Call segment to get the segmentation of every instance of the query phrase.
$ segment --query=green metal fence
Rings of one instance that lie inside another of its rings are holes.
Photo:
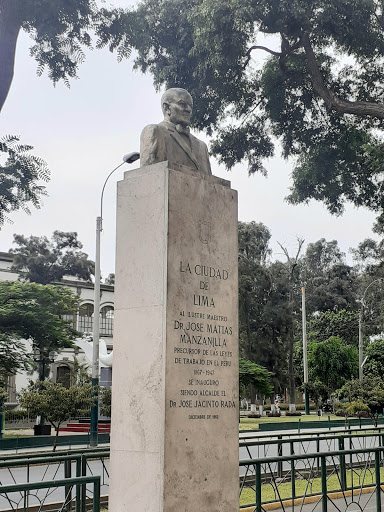
[[[63,487],[65,490],[65,500],[57,506],[56,511],[71,510],[74,500],[76,512],[80,512],[86,509],[86,496],[82,489],[88,484],[93,484],[93,495],[92,512],[100,512],[100,476],[87,476],[40,482],[5,485],[0,485],[0,495],[6,496],[11,509],[19,511],[26,512],[32,507],[38,507],[37,510],[46,509],[47,505],[46,498],[50,496],[47,492],[43,498],[39,497],[37,493],[31,492],[45,489],[51,490]],[[76,488],[76,496],[72,499],[72,489]],[[48,510],[54,510],[53,504]]]
[[[251,512],[261,512],[266,509],[266,505],[272,503],[279,506],[283,511],[288,508],[294,512],[295,507],[301,510],[321,510],[325,512],[329,509],[336,510],[351,510],[353,506],[362,512],[370,510],[381,511],[384,476],[383,461],[384,447],[362,450],[342,450],[303,455],[293,455],[282,457],[273,457],[261,459],[241,460],[240,465],[242,475],[240,486],[240,504]]]

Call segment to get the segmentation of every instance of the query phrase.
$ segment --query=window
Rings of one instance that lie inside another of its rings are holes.
[[[83,332],[92,332],[93,328],[93,318],[94,308],[93,304],[87,304],[80,305],[79,311],[78,324],[78,331]]]
[[[103,306],[105,307],[101,308],[100,315],[100,335],[105,336],[113,336],[114,311],[114,307],[112,306]]]

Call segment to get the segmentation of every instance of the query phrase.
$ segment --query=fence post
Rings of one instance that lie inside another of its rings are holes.
[[[94,484],[93,507],[92,510],[94,512],[100,512],[100,477]]]
[[[78,484],[76,486],[76,512],[81,512],[81,502],[82,486]],[[81,476],[81,456],[77,456],[76,461],[76,477],[77,477]]]
[[[322,455],[321,460],[321,479],[322,499],[322,512],[327,512],[327,483],[326,462],[326,457]]]
[[[376,488],[376,510],[377,512],[381,512],[381,484],[380,463],[380,456],[381,452],[376,450],[375,455],[375,466]]]
[[[282,478],[283,474],[283,464],[282,462],[278,462],[277,468],[278,466],[278,477],[281,478]],[[280,458],[283,454],[283,447],[281,442],[279,442],[277,446],[278,446],[278,455]],[[278,435],[278,439],[281,440],[282,440],[282,435]]]
[[[345,454],[341,454],[339,457],[340,459],[340,471],[341,491],[345,491],[347,487],[346,474]],[[344,437],[340,437],[338,440],[339,446],[339,451],[344,451]]]
[[[316,446],[316,452],[319,453],[320,451],[320,441],[319,437],[320,435],[321,434],[317,433]],[[320,459],[318,456],[316,460],[317,462],[317,472],[319,472],[320,468]]]
[[[86,490],[86,484],[82,484],[82,490],[81,494],[82,498],[81,503],[81,512],[86,512],[86,501],[87,497]],[[81,476],[86,476],[87,470],[87,460],[84,454],[82,454],[81,457]]]
[[[255,467],[255,484],[256,512],[262,512],[262,507],[261,486],[261,464],[260,462],[256,462]]]
[[[292,502],[292,512],[294,512],[294,501],[296,497],[295,486],[295,461],[293,460],[291,460],[291,484]]]
[[[71,510],[72,506],[72,485],[67,485],[69,486],[65,486],[65,500],[67,503],[65,508],[68,512]],[[65,460],[64,463],[64,478],[71,478],[71,476],[72,460]]]

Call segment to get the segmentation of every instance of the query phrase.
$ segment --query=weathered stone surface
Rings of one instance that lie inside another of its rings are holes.
[[[165,162],[126,173],[124,181],[119,184],[118,198],[114,353],[112,415],[110,510],[116,512],[139,510],[170,512],[203,512],[207,511],[233,512],[238,510],[238,431],[237,206],[237,193],[229,188],[229,182],[210,176],[202,177],[186,168],[174,170]]]

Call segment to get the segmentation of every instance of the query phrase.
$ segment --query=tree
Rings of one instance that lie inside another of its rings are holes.
[[[69,79],[77,76],[78,67],[85,59],[84,49],[92,47],[92,37],[96,34],[96,48],[109,47],[110,51],[115,51],[118,42],[118,60],[130,56],[130,32],[131,28],[130,13],[119,9],[98,8],[96,0],[78,0],[74,2],[66,0],[0,0],[0,112],[3,106],[12,83],[17,40],[20,30],[27,32],[33,41],[30,51],[31,55],[38,63],[37,72],[41,76],[46,68],[49,78],[55,83],[61,80],[69,86]]]
[[[342,310],[337,312],[333,311],[326,311],[312,317],[308,324],[308,339],[322,342],[333,336],[342,339],[344,343],[349,345],[358,346],[358,316],[355,312]]]
[[[367,346],[365,350],[365,355],[367,358],[366,362],[364,366],[364,374],[368,375],[372,377],[378,377],[382,378],[384,375],[384,340],[382,339],[380,340],[376,340]]]
[[[6,282],[0,282],[0,336],[16,340],[30,340],[33,350],[37,352],[40,381],[45,379],[45,364],[51,351],[58,351],[63,348],[72,346],[72,342],[78,334],[71,326],[69,322],[63,319],[64,315],[72,314],[78,308],[79,298],[69,290],[63,287],[49,285],[45,286],[33,283]]]
[[[92,386],[88,384],[80,386],[73,386],[66,388],[60,384],[56,384],[49,381],[31,383],[29,388],[22,390],[20,397],[20,405],[28,411],[32,416],[42,416],[46,418],[56,430],[56,434],[53,447],[54,452],[56,449],[60,426],[63,422],[84,412],[88,413],[94,400],[92,393]]]
[[[374,423],[375,427],[377,426],[377,418],[379,413],[382,413],[384,405],[384,383],[380,377],[375,377],[365,376],[362,381],[357,380],[352,380],[346,383],[340,390],[338,394],[339,399],[343,399],[350,403],[355,402],[361,402],[369,408],[369,413]]]
[[[50,241],[45,236],[41,237],[32,236],[27,238],[22,235],[14,235],[14,242],[18,247],[9,251],[14,257],[14,261],[12,266],[12,270],[21,274],[22,278],[26,281],[42,284],[47,284],[60,281],[66,275],[75,276],[86,281],[90,281],[91,277],[94,273],[94,262],[88,260],[88,255],[80,251],[82,244],[77,238],[77,232],[67,232],[55,231]]]
[[[3,154],[7,157],[5,161],[0,167],[0,227],[8,219],[7,214],[22,209],[29,214],[29,203],[38,209],[41,205],[41,199],[46,193],[45,187],[41,185],[41,182],[46,182],[49,178],[49,172],[45,162],[41,159],[35,156],[31,155],[32,146],[23,145],[19,143],[19,137],[13,136],[5,136],[0,139],[0,155]]]
[[[133,45],[139,50],[135,66],[153,75],[155,85],[187,87],[195,101],[195,127],[216,135],[212,145],[213,154],[230,169],[238,162],[247,161],[249,173],[264,172],[263,160],[272,156],[276,140],[281,144],[284,157],[294,157],[293,184],[289,198],[290,203],[306,202],[312,198],[325,202],[331,213],[342,213],[346,200],[380,212],[384,205],[383,186],[383,162],[384,146],[381,140],[384,115],[382,76],[382,60],[384,55],[383,6],[380,0],[294,0],[202,0],[165,0],[160,4],[155,0],[145,0],[137,7],[136,30]]]
[[[316,242],[308,244],[306,251],[300,262],[300,268],[301,278],[306,290],[306,307],[308,314],[319,312],[324,312],[329,310],[338,311],[342,309],[349,310],[356,310],[357,277],[354,269],[345,263],[345,255],[340,251],[337,241],[333,240],[329,242],[322,238]]]
[[[111,417],[111,406],[112,392],[112,388],[101,387],[99,395],[100,411],[102,415],[107,417]]]
[[[262,395],[268,395],[272,393],[273,389],[271,382],[271,377],[272,373],[265,368],[246,359],[240,358],[239,361],[239,386],[242,393],[248,386],[252,385],[256,391],[258,393]]]
[[[261,223],[252,222],[248,223],[239,222],[239,333],[240,355],[265,367],[273,374],[272,379],[273,385],[276,390],[282,391],[286,384],[287,370],[285,336],[287,321],[287,303],[286,298],[288,291],[284,266],[280,262],[269,263],[268,258],[271,252],[268,245],[271,234],[266,226]]]
[[[358,376],[358,352],[357,348],[346,344],[339,338],[334,336],[322,342],[313,341],[308,344],[308,358],[309,380],[312,382],[318,380],[327,386],[331,393],[341,387],[345,382]]]

